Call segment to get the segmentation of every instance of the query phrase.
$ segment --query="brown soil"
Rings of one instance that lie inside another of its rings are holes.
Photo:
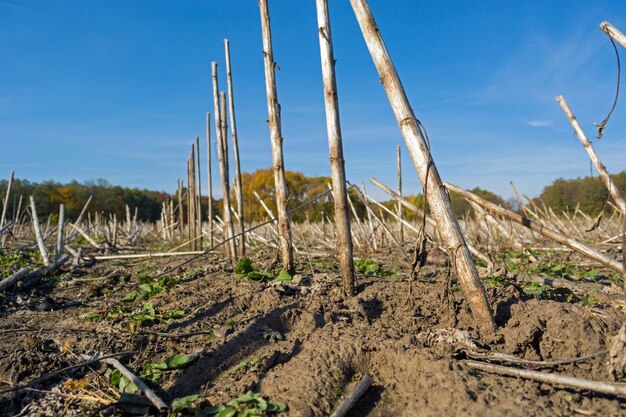
[[[615,335],[625,318],[623,311],[610,305],[585,306],[579,303],[528,298],[516,286],[508,285],[489,291],[499,328],[496,334],[479,335],[463,297],[441,268],[422,271],[422,277],[411,284],[408,280],[358,276],[358,295],[352,299],[344,299],[333,259],[302,264],[291,284],[241,281],[219,255],[214,255],[173,271],[186,277],[169,292],[149,298],[159,311],[183,310],[186,316],[170,323],[145,326],[132,335],[119,320],[109,319],[93,323],[79,318],[80,314],[93,311],[107,312],[138,284],[135,280],[120,285],[118,277],[135,275],[148,264],[157,265],[145,273],[156,276],[166,261],[134,263],[113,261],[62,274],[60,282],[46,282],[31,292],[9,292],[0,308],[0,379],[17,385],[81,361],[76,354],[98,352],[135,351],[139,352],[119,360],[138,370],[147,362],[157,362],[174,353],[194,354],[197,358],[189,368],[169,373],[151,387],[167,402],[186,395],[199,394],[203,405],[223,403],[251,389],[288,404],[287,416],[328,416],[365,373],[371,375],[374,384],[349,415],[354,416],[515,416],[626,415],[626,401],[611,397],[470,370],[464,365],[465,353],[461,346],[439,341],[432,334],[453,329],[468,331],[482,348],[531,360],[555,360],[572,358],[606,349],[610,337]],[[120,413],[114,407],[23,390],[0,396],[0,415],[110,415]],[[79,394],[63,385],[63,381],[87,377],[90,392],[108,392],[102,364],[73,370],[33,386],[37,389]],[[585,362],[555,367],[549,371],[595,380],[609,381],[606,354]],[[258,362],[258,369],[235,369],[245,360]],[[273,332],[278,332],[284,340],[271,340]],[[253,259],[260,265],[272,255]],[[384,267],[394,269],[394,261],[388,261]]]

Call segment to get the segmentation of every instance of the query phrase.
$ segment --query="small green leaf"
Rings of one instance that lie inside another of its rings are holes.
[[[271,401],[269,402],[268,403],[268,407],[267,411],[270,412],[281,412],[285,410],[287,406],[283,403],[279,401]]]
[[[193,357],[187,355],[175,354],[165,359],[165,363],[168,369],[177,369],[182,368],[188,365],[193,361]]]
[[[122,376],[120,371],[116,369],[111,374],[110,379],[110,383],[115,386],[117,386],[121,383],[120,382]]]
[[[237,412],[236,408],[229,406],[227,407],[226,407],[217,414],[217,417],[231,417],[235,416],[236,412]]]
[[[249,273],[254,271],[251,260],[245,257],[240,259],[237,263],[235,267],[235,273],[240,275],[244,275],[249,274]]]
[[[138,294],[136,291],[133,291],[129,293],[121,300],[124,302],[130,302],[135,301],[136,298]]]
[[[292,277],[290,274],[283,270],[281,270],[277,277],[273,280],[275,281],[286,282],[291,282],[292,278]]]
[[[94,312],[87,312],[89,313],[84,313],[80,315],[79,314],[79,318],[94,322],[96,322],[102,320],[102,314]]]

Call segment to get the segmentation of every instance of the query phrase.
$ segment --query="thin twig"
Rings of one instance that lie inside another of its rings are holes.
[[[475,361],[464,361],[464,364],[470,368],[501,375],[518,377],[539,382],[586,390],[604,394],[626,397],[626,384],[620,384],[598,381],[587,380],[570,376],[539,372],[513,368],[504,366],[488,364]]]

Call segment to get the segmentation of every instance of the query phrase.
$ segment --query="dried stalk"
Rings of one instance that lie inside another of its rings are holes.
[[[619,43],[622,47],[626,48],[626,37],[623,33],[608,22],[604,21],[599,25],[600,29],[610,36],[614,40]]]
[[[448,183],[444,183],[447,188],[469,200],[473,201],[491,212],[509,219],[546,237],[550,238],[603,265],[618,272],[622,273],[623,269],[620,263],[611,259],[589,247],[550,228],[527,218],[496,205],[472,193]]]
[[[57,233],[58,231],[57,238],[57,242],[55,256],[55,260],[58,261],[61,256],[63,251],[64,229],[64,204],[61,203],[59,207],[59,219]]]
[[[277,206],[278,222],[283,269],[289,273],[293,273],[294,268],[293,259],[293,251],[290,224],[287,206],[287,190],[286,177],[283,159],[283,154],[280,106],[278,101],[276,89],[275,72],[276,63],[274,61],[271,37],[270,20],[268,4],[268,0],[260,0],[259,3],[261,19],[263,46],[268,113],[268,120],[272,150],[272,154],[275,185],[275,197]]]
[[[138,377],[129,370],[115,358],[107,358],[102,361],[108,364],[119,370],[122,375],[130,381],[137,386],[142,393],[149,399],[156,408],[160,411],[164,410],[168,408],[167,404],[161,400],[156,393],[152,390]],[[83,355],[84,358],[87,355]]]
[[[475,361],[464,361],[463,363],[470,368],[501,375],[518,377],[539,382],[580,389],[610,395],[626,397],[626,384],[620,384],[589,380],[562,375],[512,368],[504,366],[488,364]]]
[[[32,218],[32,222],[37,243],[44,265],[46,266],[50,265],[50,260],[45,246],[40,227],[39,221],[36,210],[35,202],[33,196],[30,196],[31,214]]]
[[[353,9],[385,90],[408,149],[423,186],[432,215],[436,222],[445,247],[448,249],[452,264],[471,309],[480,327],[487,330],[492,330],[496,327],[486,295],[457,220],[452,209],[449,197],[442,185],[442,181],[429,150],[429,146],[424,138],[397,73],[384,44],[382,37],[366,0],[350,0]]]
[[[8,202],[10,195],[14,178],[14,171],[12,171],[9,179],[3,204],[2,213],[0,217],[0,229],[2,229],[4,225],[6,214],[8,207]]]
[[[239,223],[239,231],[240,233],[239,246],[243,257],[245,254],[245,234],[244,213],[242,184],[240,166],[238,140],[235,114],[234,97],[232,81],[229,40],[224,39],[227,80],[228,96],[228,105],[231,127],[231,134],[233,145],[233,151],[235,167],[235,193],[237,205],[237,211]]]
[[[24,278],[31,272],[30,268],[26,267],[15,273],[6,278],[2,279],[0,282],[0,291],[4,291],[11,287]]]
[[[353,246],[351,236],[351,229],[347,199],[345,168],[341,132],[338,100],[335,73],[335,64],[330,23],[328,13],[328,5],[327,0],[316,0],[318,26],[325,105],[328,140],[329,145],[331,173],[335,214],[335,222],[337,234],[336,244],[342,270],[343,289],[345,294],[351,296],[356,293],[355,274],[353,259]]]
[[[61,267],[65,262],[70,259],[70,254],[65,254],[58,260],[52,263],[45,267],[32,272],[28,276],[24,278],[24,281],[22,285],[22,289],[27,289],[32,287],[38,283],[40,279],[46,276],[51,274]]]
[[[155,253],[133,254],[106,255],[99,256],[95,256],[94,259],[99,260],[124,259],[137,259],[148,258],[171,257],[202,254],[206,251],[187,251],[185,252],[175,252]]]
[[[197,230],[196,237],[201,237],[202,235],[202,207],[201,200],[202,202],[201,185],[201,175],[200,152],[200,140],[198,135],[196,138],[196,159],[197,167],[196,165],[197,175],[197,198],[196,202],[197,210]],[[196,249],[202,250],[202,239],[200,238],[198,241],[198,248]]]
[[[401,147],[399,144],[396,151],[397,157],[397,183],[398,195],[402,197],[402,178],[401,151]],[[402,220],[403,216],[402,203],[398,201],[397,204],[397,211],[399,219]],[[399,231],[400,239],[401,243],[404,239],[403,222],[400,222]]]
[[[213,246],[214,242],[213,229],[213,210],[212,203],[213,205],[212,188],[212,172],[211,149],[210,122],[210,114],[208,111],[206,114],[206,129],[207,151],[207,164],[208,194],[207,198],[208,202],[208,210],[209,232],[209,246]]]
[[[626,202],[621,194],[621,193],[610,177],[605,167],[602,163],[572,112],[564,98],[559,95],[556,99],[565,113],[571,124],[576,134],[589,156],[610,194],[622,213],[626,216]]]
[[[100,245],[86,233],[83,229],[78,226],[74,224],[69,225],[73,228],[80,234],[93,246],[98,249],[100,249]]]
[[[395,199],[405,207],[414,212],[420,217],[423,217],[424,215],[423,211],[393,191],[391,189],[374,178],[371,178],[370,181],[371,182],[385,192]],[[492,268],[493,264],[491,260],[484,254],[468,242],[467,243],[468,249],[472,255],[481,260],[489,267],[487,268]],[[435,221],[430,217],[426,215],[426,222],[432,227],[436,229],[437,225]]]

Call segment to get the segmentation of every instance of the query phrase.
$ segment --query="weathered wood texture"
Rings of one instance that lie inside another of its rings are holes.
[[[64,205],[62,202],[59,207],[59,216],[57,234],[57,241],[55,255],[55,261],[58,261],[62,255],[63,251],[64,233],[64,220],[65,222],[64,215]]]
[[[239,246],[242,257],[245,255],[245,234],[244,213],[243,196],[239,155],[239,151],[237,129],[235,113],[234,97],[232,79],[229,40],[224,39],[227,80],[228,100],[228,105],[231,127],[231,134],[233,145],[233,152],[235,167],[235,194],[237,206],[237,210],[239,225]]]
[[[354,12],[390,103],[415,167],[425,191],[432,215],[436,222],[441,236],[470,307],[480,327],[488,330],[495,328],[495,322],[483,287],[455,215],[449,199],[429,150],[428,145],[420,130],[418,123],[392,61],[387,51],[379,30],[366,0],[350,0]]]
[[[221,142],[220,146],[217,147],[221,149],[220,160],[223,185],[223,213],[225,224],[225,229],[227,232],[225,238],[229,239],[228,246],[231,258],[233,261],[237,259],[237,252],[234,226],[230,208],[230,191],[229,168],[228,149],[226,111],[226,102],[225,93],[221,91],[220,99],[221,134],[219,138]]]
[[[600,29],[606,33],[623,47],[626,48],[626,36],[619,30],[608,22],[604,21],[599,25]]]
[[[277,205],[278,228],[280,241],[283,269],[290,273],[294,271],[292,241],[290,224],[287,206],[287,187],[283,156],[283,139],[281,131],[281,116],[280,107],[277,96],[275,74],[276,64],[274,60],[271,36],[270,19],[268,4],[268,0],[260,0],[259,4],[261,19],[264,63],[269,125],[275,185],[275,197]]]
[[[30,202],[32,223],[37,243],[43,262],[45,266],[50,266],[50,260],[45,245],[42,235],[39,220],[37,215],[35,202],[33,196],[30,196]]]
[[[356,294],[355,273],[353,258],[353,248],[347,196],[345,169],[341,132],[338,99],[335,72],[335,63],[327,0],[317,0],[316,2],[321,60],[325,105],[327,130],[329,147],[331,175],[333,191],[336,229],[337,235],[337,253],[339,257],[342,270],[342,278],[344,293],[350,296]]]
[[[572,112],[563,96],[558,96],[556,99],[566,115],[578,138],[585,149],[614,201],[622,213],[626,216],[626,203],[620,191],[610,177],[605,167],[589,141],[573,113]]]
[[[197,219],[197,230],[196,237],[201,237],[197,241],[197,249],[202,250],[203,243],[202,242],[202,207],[201,200],[202,202],[201,181],[201,171],[200,148],[200,139],[198,135],[196,138],[195,150],[196,158],[196,168],[197,174],[196,178],[197,184],[197,194],[195,199]]]
[[[208,212],[209,234],[209,247],[212,247],[214,244],[213,225],[213,201],[212,178],[211,142],[210,125],[210,114],[208,111],[206,114],[206,131],[207,153],[207,171],[208,193],[207,197],[208,205]]]

